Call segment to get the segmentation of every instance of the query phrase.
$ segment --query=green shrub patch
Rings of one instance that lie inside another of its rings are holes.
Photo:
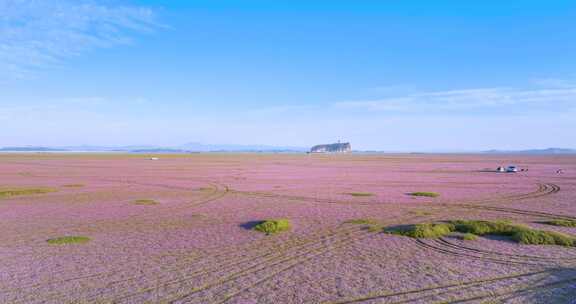
[[[435,192],[413,192],[408,194],[412,196],[423,197],[437,197],[441,195]]]
[[[459,232],[466,233],[471,233],[477,235],[497,235],[510,236],[520,230],[531,229],[527,227],[519,225],[512,224],[507,221],[495,221],[473,220],[459,220],[450,222],[455,226],[455,230]]]
[[[406,236],[416,238],[439,238],[449,234],[454,231],[454,225],[447,223],[422,223],[424,224],[405,225],[393,226],[385,228],[383,232],[394,234]]]
[[[550,245],[571,246],[575,246],[575,239],[567,235],[561,233],[549,231],[535,230],[520,230],[512,235],[512,239],[522,244],[541,245]]]
[[[0,198],[4,198],[8,197],[17,196],[28,195],[43,194],[57,191],[56,189],[50,188],[0,188]]]
[[[288,230],[292,227],[288,219],[269,219],[271,220],[267,220],[263,221],[255,226],[254,225],[254,230],[268,234],[273,234]]]
[[[46,242],[52,245],[74,244],[81,244],[86,243],[90,241],[90,237],[80,236],[63,236],[65,237],[61,237],[50,239],[49,238]]]
[[[576,246],[576,239],[572,236],[557,232],[534,229],[527,226],[515,224],[508,221],[463,220],[457,220],[455,221],[393,226],[385,228],[384,232],[416,238],[439,238],[454,232],[465,233],[460,238],[464,240],[476,240],[477,236],[492,235],[506,236],[521,244],[542,245]]]

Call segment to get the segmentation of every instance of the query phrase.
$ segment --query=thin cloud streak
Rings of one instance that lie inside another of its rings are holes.
[[[35,70],[59,64],[69,57],[78,55],[87,50],[129,43],[131,34],[151,31],[159,26],[155,19],[154,11],[145,7],[121,5],[105,4],[98,1],[84,0],[45,0],[41,1],[27,0],[0,0],[0,72],[0,77],[17,78],[25,78],[33,74]]]
[[[557,87],[524,89],[506,88],[488,88],[457,90],[417,93],[405,96],[372,100],[339,102],[332,104],[335,109],[353,109],[371,111],[407,113],[457,113],[479,111],[509,111],[513,113],[529,113],[539,111],[558,112],[576,109],[576,86]]]

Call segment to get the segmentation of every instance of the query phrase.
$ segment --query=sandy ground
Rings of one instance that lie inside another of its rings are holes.
[[[324,155],[224,154],[161,155],[154,161],[143,155],[73,154],[0,154],[0,189],[46,187],[57,191],[43,194],[0,197],[0,303],[576,303],[576,247],[521,245],[503,238],[483,237],[475,241],[463,241],[454,237],[419,240],[382,233],[347,221],[354,219],[371,219],[383,225],[406,224],[455,219],[506,219],[538,228],[576,235],[576,229],[544,225],[539,222],[555,218],[576,218],[576,156],[442,155]],[[269,236],[250,229],[254,222],[271,218],[289,218],[293,225],[292,231]],[[70,235],[90,237],[88,244],[49,245],[45,240]],[[498,166],[514,164],[529,171],[512,174],[489,172]],[[438,198],[414,197],[407,194],[416,191],[432,191],[440,194]],[[152,199],[158,203],[153,205],[133,204],[137,199]],[[372,196],[351,196],[356,192],[366,192]]]

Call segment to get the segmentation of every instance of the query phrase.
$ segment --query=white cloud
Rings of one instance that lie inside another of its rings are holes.
[[[67,57],[74,56],[92,48],[105,47],[126,43],[130,41],[130,33],[148,31],[157,27],[153,10],[149,8],[114,4],[110,1],[80,0],[0,0],[0,77],[20,78],[25,77],[36,69],[60,63]]]
[[[571,85],[566,81],[562,82],[556,81],[553,87],[550,82],[545,82],[549,87],[534,87],[525,89],[509,88],[485,88],[416,93],[398,97],[373,100],[338,102],[333,105],[338,109],[354,109],[374,111],[383,111],[405,113],[422,113],[429,114],[437,112],[446,113],[454,112],[459,113],[463,112],[474,113],[474,111],[509,111],[505,114],[525,113],[535,111],[545,111],[558,112],[576,109],[576,85]],[[559,83],[564,84],[559,87]]]

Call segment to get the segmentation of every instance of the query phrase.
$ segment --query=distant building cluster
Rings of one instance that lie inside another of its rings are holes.
[[[332,144],[329,144],[317,145],[311,148],[310,153],[348,153],[352,152],[350,143],[336,143]]]

